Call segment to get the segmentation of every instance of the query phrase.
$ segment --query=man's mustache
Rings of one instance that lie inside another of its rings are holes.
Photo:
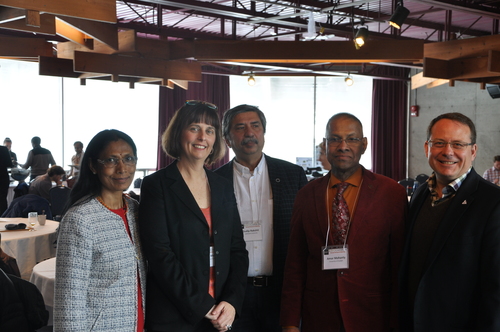
[[[247,143],[253,142],[254,144],[258,144],[258,140],[254,138],[247,138],[243,139],[243,140],[241,144],[244,145],[249,144]]]

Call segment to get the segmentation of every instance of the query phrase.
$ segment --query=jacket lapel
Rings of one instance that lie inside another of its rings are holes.
[[[318,219],[320,229],[322,234],[327,234],[328,230],[328,219],[327,194],[327,190],[330,178],[330,173],[318,179],[312,180],[317,182],[317,190],[314,190],[314,200],[316,207],[317,221]],[[333,243],[332,229],[330,229],[328,243],[331,244]]]
[[[208,226],[205,218],[184,180],[177,167],[177,161],[169,165],[168,168],[171,168],[169,172],[165,172],[167,179],[167,186],[172,192],[187,208],[191,212],[198,217],[198,219]]]

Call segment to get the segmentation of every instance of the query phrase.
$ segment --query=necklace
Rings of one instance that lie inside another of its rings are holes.
[[[125,213],[127,212],[128,208],[126,201],[122,196],[123,203],[123,207],[122,208],[114,209],[111,208],[105,204],[101,196],[97,196],[97,199],[103,206],[112,211],[115,210],[123,209]]]

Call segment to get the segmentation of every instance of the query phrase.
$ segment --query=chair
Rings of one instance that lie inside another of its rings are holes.
[[[429,177],[428,175],[424,174],[420,174],[418,175],[417,175],[415,179],[419,184],[420,185],[426,182]]]
[[[412,178],[406,178],[397,182],[402,185],[406,190],[408,196],[411,196],[413,193],[415,184],[415,180]]]
[[[58,186],[50,189],[49,193],[50,197],[51,205],[51,211],[55,221],[60,221],[62,214],[63,213],[67,203],[69,201],[69,197],[71,190],[70,188],[63,186]]]
[[[52,219],[52,216],[50,204],[46,199],[40,196],[32,194],[27,194],[14,199],[9,206],[7,210],[3,213],[1,217],[10,218],[17,218],[15,217],[27,218],[29,212],[36,212],[39,214],[46,214],[48,219]]]

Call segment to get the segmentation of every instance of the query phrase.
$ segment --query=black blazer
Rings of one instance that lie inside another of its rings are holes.
[[[209,276],[209,251],[210,241],[207,222],[174,162],[167,167],[144,178],[141,188],[141,199],[139,217],[139,229],[148,266],[146,312],[146,329],[162,331],[192,331],[196,325],[203,321],[205,316],[214,304],[225,301],[233,305],[238,313],[241,309],[246,283],[248,264],[248,258],[233,189],[228,181],[206,169],[211,192],[211,208],[213,243],[215,248],[216,274],[215,286],[216,290],[216,300],[208,294]]]
[[[282,280],[285,262],[287,253],[290,234],[290,223],[292,215],[293,206],[297,192],[308,182],[303,169],[299,166],[286,161],[274,158],[264,155],[268,169],[269,176],[273,197],[273,231],[274,235],[273,248],[273,275],[278,280]],[[233,160],[214,171],[227,179],[233,184]]]
[[[429,200],[429,191],[425,185],[419,187],[411,200],[409,216],[410,223],[400,272],[400,331],[431,332],[465,331],[470,332],[500,331],[500,188],[481,178],[473,168],[454,197],[435,234],[417,292],[414,305],[413,324],[408,299],[408,290],[409,246],[414,224],[422,205]]]

